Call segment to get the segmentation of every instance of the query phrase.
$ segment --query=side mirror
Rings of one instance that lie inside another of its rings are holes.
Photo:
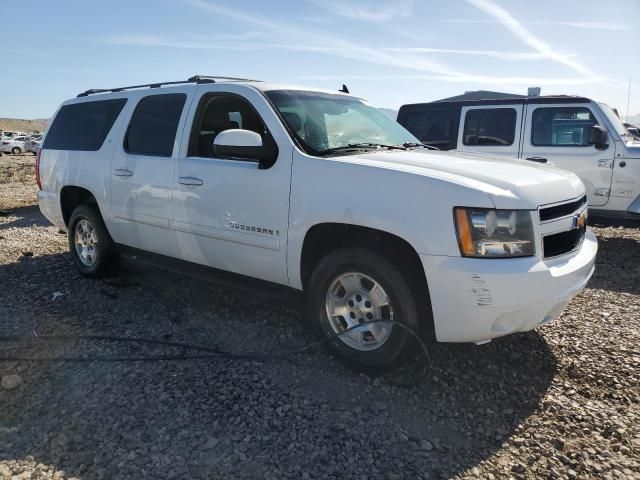
[[[241,129],[230,129],[220,132],[215,138],[213,144],[213,150],[215,155],[219,157],[245,159],[259,161],[265,157],[266,152],[263,146],[262,138],[259,134],[252,131]]]
[[[593,145],[599,149],[603,149],[607,148],[607,131],[602,127],[598,125],[594,125],[589,128],[588,135],[588,139],[587,143]]]

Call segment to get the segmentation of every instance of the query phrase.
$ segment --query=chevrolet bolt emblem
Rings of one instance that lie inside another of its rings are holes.
[[[581,229],[586,227],[587,223],[587,218],[588,216],[586,208],[584,211],[579,214],[575,215],[573,218],[573,227],[577,229]]]

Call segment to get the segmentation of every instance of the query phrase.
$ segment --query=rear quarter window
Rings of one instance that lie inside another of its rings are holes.
[[[100,149],[105,139],[126,103],[126,98],[77,103],[63,106],[54,119],[49,129],[42,149],[81,151],[96,151]]]

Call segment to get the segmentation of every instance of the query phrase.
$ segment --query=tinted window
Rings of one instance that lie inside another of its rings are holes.
[[[464,145],[493,146],[507,146],[513,144],[515,136],[516,110],[511,108],[498,108],[494,109],[476,109],[470,110],[466,113],[463,138]]]
[[[415,112],[408,114],[404,124],[406,128],[420,140],[424,143],[438,147],[449,145],[454,134],[454,128],[458,120],[458,116],[456,112],[448,110],[449,111],[433,111]]]
[[[171,156],[181,113],[186,99],[186,94],[161,94],[144,97],[137,105],[131,119],[125,140],[124,147],[127,152],[135,154],[161,156]]]
[[[95,151],[100,149],[105,139],[126,102],[126,98],[87,102],[62,106],[48,131],[43,149],[90,151]]]
[[[532,121],[532,144],[538,146],[588,146],[588,140],[589,128],[597,123],[593,115],[589,109],[585,107],[555,107],[551,108],[538,108],[533,112]]]

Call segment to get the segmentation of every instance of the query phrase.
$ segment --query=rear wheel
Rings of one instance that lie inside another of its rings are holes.
[[[91,277],[98,277],[105,274],[114,261],[113,243],[100,215],[92,208],[86,205],[80,205],[73,211],[69,223],[68,237],[70,252],[76,266],[83,275]]]
[[[371,251],[359,248],[347,248],[334,251],[322,259],[312,273],[309,283],[309,305],[311,317],[325,338],[331,338],[328,345],[347,365],[355,369],[376,372],[392,369],[405,361],[415,353],[416,342],[412,335],[394,322],[402,323],[417,331],[419,326],[419,305],[416,301],[411,287],[405,275],[385,258]],[[381,322],[365,324],[377,320]]]
[[[15,155],[17,155],[21,153],[23,151],[18,147],[13,147],[12,149],[12,153]]]

